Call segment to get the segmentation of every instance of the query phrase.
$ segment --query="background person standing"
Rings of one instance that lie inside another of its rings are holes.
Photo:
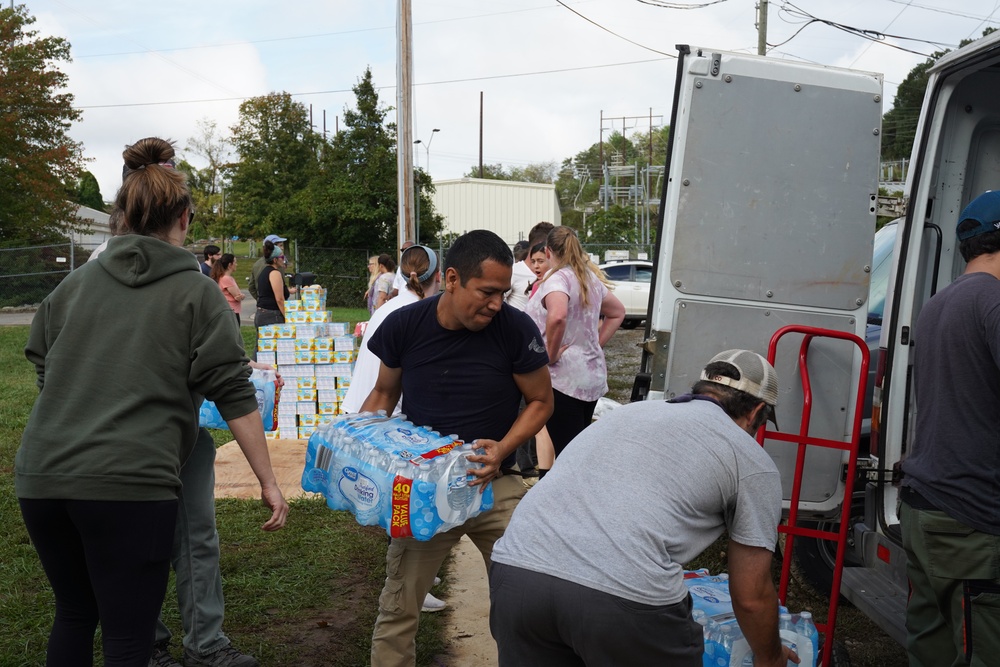
[[[233,254],[227,253],[222,255],[212,268],[210,276],[219,286],[230,307],[236,315],[237,322],[241,324],[241,302],[246,298],[238,286],[233,275],[237,265],[237,260]]]
[[[221,255],[221,249],[215,245],[210,244],[204,247],[203,256],[204,261],[199,265],[203,274],[210,276],[212,268]],[[193,221],[194,215],[192,210],[191,218]]]
[[[607,392],[607,371],[603,348],[624,319],[625,311],[623,304],[609,289],[607,279],[584,251],[573,229],[561,226],[548,233],[547,252],[551,267],[536,292],[529,300],[527,312],[543,334],[548,355],[554,396],[554,411],[546,425],[557,457],[573,438],[590,424],[598,399]]]
[[[1000,390],[1000,190],[981,194],[960,213],[957,229],[959,249],[967,264],[964,273],[930,299],[921,309],[914,332],[915,435],[908,456],[903,461],[900,518],[910,589],[906,618],[907,649],[912,667],[947,665],[995,666],[1000,658],[1000,433],[996,419]]]
[[[256,260],[251,269],[251,275],[249,279],[248,290],[254,300],[259,300],[258,287],[258,280],[261,273],[267,265],[267,257],[265,253],[262,253],[261,257]],[[282,253],[284,252],[284,243],[288,240],[276,234],[269,234],[264,239],[263,244],[271,243],[281,249]]]
[[[100,622],[106,664],[145,666],[151,654],[156,620],[165,593],[177,512],[181,462],[192,452],[197,432],[197,412],[203,396],[216,402],[261,484],[262,495],[272,514],[262,528],[273,531],[283,526],[288,509],[271,470],[263,429],[236,325],[217,287],[200,276],[196,260],[182,247],[190,222],[191,199],[184,175],[173,168],[174,146],[158,138],[147,138],[124,151],[125,173],[112,213],[117,233],[97,259],[72,272],[45,300],[34,318],[24,354],[35,364],[40,390],[15,460],[15,486],[25,523],[56,596],[56,613],[47,648],[50,665],[91,665],[95,630]],[[111,358],[123,360],[112,383],[92,364]]]

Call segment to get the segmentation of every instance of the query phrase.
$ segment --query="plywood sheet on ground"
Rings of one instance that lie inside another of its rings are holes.
[[[260,498],[260,487],[249,465],[236,442],[232,441],[217,449],[215,469],[215,497],[220,498]],[[268,440],[267,442],[272,467],[284,497],[288,499],[308,495],[301,489],[301,479],[305,461],[307,440]]]

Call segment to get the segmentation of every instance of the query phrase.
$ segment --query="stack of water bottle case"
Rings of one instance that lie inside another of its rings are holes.
[[[335,415],[341,414],[341,404],[349,388],[357,353],[357,340],[348,322],[331,322],[331,312],[326,310],[326,290],[318,286],[303,287],[298,299],[286,300],[286,323],[258,328],[257,362],[276,366],[284,382],[277,409],[277,424],[265,434],[271,439],[308,439],[319,425],[329,423]]]
[[[703,667],[750,667],[754,664],[752,652],[736,620],[729,591],[728,574],[712,575],[705,569],[685,572],[685,582],[692,597],[694,618],[703,628],[705,650],[703,658]],[[791,615],[785,607],[779,607],[779,632],[782,643],[796,651],[800,659],[800,667],[815,667],[818,659],[819,636],[810,612],[804,611]]]

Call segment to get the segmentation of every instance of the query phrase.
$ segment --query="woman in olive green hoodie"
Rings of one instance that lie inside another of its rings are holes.
[[[43,302],[34,318],[25,354],[37,369],[39,392],[15,459],[15,487],[27,529],[55,593],[56,614],[48,645],[48,666],[92,664],[95,627],[101,623],[106,664],[146,666],[151,652],[155,625],[166,588],[177,507],[178,473],[197,436],[198,408],[204,396],[215,402],[260,481],[263,501],[273,511],[263,530],[281,529],[288,510],[272,472],[238,328],[216,284],[203,276],[193,255],[182,247],[194,211],[184,175],[173,168],[174,147],[164,140],[149,137],[125,149],[125,174],[113,208],[118,233],[97,259],[72,272]]]

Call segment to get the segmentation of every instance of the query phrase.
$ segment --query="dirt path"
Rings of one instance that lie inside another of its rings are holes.
[[[448,574],[448,595],[444,598],[449,606],[448,613],[446,630],[450,640],[450,654],[438,658],[438,663],[444,667],[495,667],[497,663],[496,645],[489,631],[489,587],[486,571],[481,554],[472,542],[464,536],[452,551],[452,565]]]

